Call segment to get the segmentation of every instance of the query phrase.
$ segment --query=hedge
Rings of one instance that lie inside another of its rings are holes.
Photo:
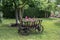
[[[28,8],[30,9],[25,9],[24,12],[23,17],[27,16],[31,17],[35,17],[34,16],[39,18],[44,17],[45,17],[45,11],[47,15],[48,13],[48,18],[50,16],[50,12],[49,11],[41,10],[37,9],[39,8]],[[7,18],[15,18],[15,11],[13,11],[5,10],[4,13],[4,17]]]

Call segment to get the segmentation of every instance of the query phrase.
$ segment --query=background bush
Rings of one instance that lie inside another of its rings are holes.
[[[48,18],[50,16],[50,12],[48,11],[41,10],[34,8],[30,8],[25,10],[24,9],[23,17],[27,16],[31,17],[35,17],[33,16],[40,18],[46,17],[45,16],[45,11],[47,15],[48,13]],[[9,11],[5,10],[4,13],[4,17],[7,18],[15,18],[15,11]]]
[[[25,16],[23,17],[27,16],[32,17],[36,16],[35,17],[41,18],[45,17],[45,12],[48,16],[49,17],[50,16],[50,12],[49,11],[41,10],[37,9],[39,8],[29,8],[25,10],[23,15]]]

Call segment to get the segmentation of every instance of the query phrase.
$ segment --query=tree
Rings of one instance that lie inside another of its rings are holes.
[[[0,12],[2,9],[2,0],[0,0]]]
[[[18,24],[18,16],[19,14],[19,19],[22,20],[22,16],[24,8],[25,5],[29,5],[31,7],[35,6],[34,5],[34,1],[30,0],[2,0],[2,3],[3,7],[2,5],[3,11],[5,14],[7,12],[8,13],[12,11],[15,11],[16,19],[16,24]]]
[[[49,11],[53,13],[54,15],[56,10],[57,4],[57,2],[55,1],[51,1],[53,0],[49,1],[49,8],[48,6]]]
[[[15,12],[16,18],[16,24],[18,24],[18,16],[19,14],[19,18],[20,20],[19,21],[22,20],[23,15],[22,17],[22,15],[24,11],[24,7],[27,5],[32,8],[38,8],[39,10],[43,10],[48,11],[55,10],[55,2],[48,2],[48,0],[2,0],[2,6],[3,4],[2,8],[3,6],[3,12],[8,12],[6,13],[13,11]]]
[[[56,0],[58,6],[60,4],[60,0]]]
[[[13,1],[15,5],[16,10],[18,11],[20,22],[22,21],[22,16],[24,8],[25,5],[29,5],[30,7],[34,7],[34,1],[32,0],[19,0],[17,1],[13,0]],[[19,3],[16,3],[17,2]]]

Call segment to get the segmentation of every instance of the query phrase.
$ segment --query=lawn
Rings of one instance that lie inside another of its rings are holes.
[[[59,20],[60,20],[59,18],[40,18],[43,20],[42,25],[44,26],[44,30],[42,34],[38,33],[40,34],[36,34],[34,33],[27,36],[21,35],[20,33],[20,35],[16,32],[19,32],[16,30],[19,30],[15,27],[16,28],[8,26],[9,24],[14,23],[15,23],[15,19],[4,19],[2,24],[0,24],[0,40],[60,40],[60,24]]]

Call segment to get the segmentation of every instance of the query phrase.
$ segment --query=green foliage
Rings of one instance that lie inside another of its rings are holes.
[[[8,17],[6,18],[11,17],[13,18],[13,15],[15,18],[14,13],[14,8],[15,10],[14,5],[12,0],[2,0],[2,6],[3,4],[2,9],[2,10],[4,14],[4,17]]]
[[[58,5],[60,5],[60,0],[56,0]]]
[[[37,17],[40,17],[41,16],[41,17],[44,16],[45,13],[45,11],[48,11],[50,13],[51,10],[55,11],[56,10],[56,2],[49,2],[48,0],[2,0],[2,3],[1,4],[2,4],[2,9],[4,13],[4,17],[16,17],[14,16],[15,15],[15,5],[17,8],[23,7],[25,11],[24,13],[24,18],[26,15],[33,16],[36,15]],[[43,10],[43,12],[40,11]],[[27,7],[25,7],[26,5]],[[29,7],[31,7],[31,9]],[[1,6],[0,6],[1,9]],[[42,14],[42,15],[39,14]],[[14,3],[16,3],[14,4]],[[26,9],[26,8],[28,8]],[[29,14],[29,13],[31,13]],[[30,15],[30,14],[32,14]],[[28,6],[27,5],[28,5]],[[8,15],[7,15],[8,14]]]
[[[32,17],[36,16],[34,17],[45,17],[45,11],[47,15],[48,13],[48,16],[50,16],[50,12],[49,11],[41,10],[37,9],[39,8],[33,8],[29,7],[28,9],[25,9],[25,11],[23,15],[25,16],[23,17],[27,16]]]
[[[49,2],[48,4],[48,0],[40,0],[40,4],[37,6],[41,9],[39,10],[45,10],[48,6]]]
[[[56,6],[57,6],[56,2],[49,2],[49,11],[56,11]]]
[[[0,0],[0,11],[2,11],[2,0]]]

